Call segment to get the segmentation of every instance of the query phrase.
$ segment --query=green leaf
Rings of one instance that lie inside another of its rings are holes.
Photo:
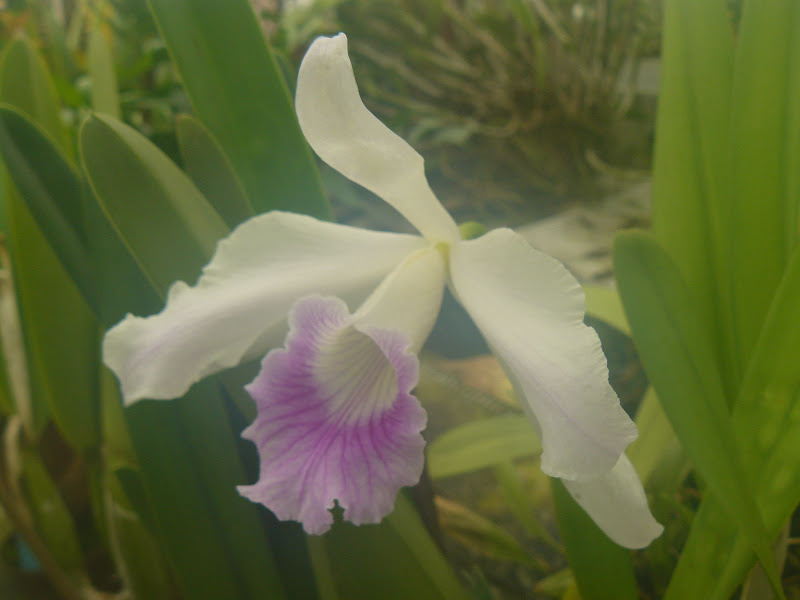
[[[752,481],[745,472],[727,406],[723,385],[716,363],[709,332],[709,323],[703,319],[676,265],[653,237],[643,232],[629,231],[617,235],[614,247],[614,265],[621,297],[646,371],[679,440],[713,493],[722,503],[726,512],[748,537],[777,591],[779,587],[779,578],[764,525],[754,498]]]
[[[746,366],[757,340],[764,318],[788,260],[798,241],[798,206],[800,202],[800,133],[796,130],[800,124],[800,44],[797,33],[800,28],[800,5],[794,0],[744,1],[738,37],[731,117],[731,234],[731,277],[732,312],[740,367]]]
[[[300,130],[288,90],[248,0],[228,0],[223,4],[201,0],[150,0],[149,5],[183,82],[197,116],[218,142],[234,168],[257,212],[278,209],[310,214],[321,218],[329,218],[330,211],[313,158]]]
[[[732,33],[725,0],[667,0],[664,4],[664,28],[661,61],[661,81],[654,153],[652,222],[654,234],[676,263],[687,285],[693,291],[702,322],[709,323],[714,363],[722,370],[724,382],[729,392],[736,389],[733,343],[730,337],[728,279],[729,242],[727,237],[730,100],[734,50]]]
[[[97,305],[95,277],[87,247],[82,210],[82,198],[80,177],[44,131],[17,110],[7,106],[0,106],[0,152],[9,170],[10,175],[36,222],[63,266],[87,302],[96,310]]]
[[[248,483],[238,456],[236,442],[218,392],[212,381],[197,384],[184,398],[168,402],[142,401],[126,409],[127,421],[140,463],[142,476],[164,546],[173,563],[184,597],[196,599],[236,598],[244,599],[283,598],[282,586],[256,506],[237,494],[234,486]]]
[[[529,421],[522,415],[513,414],[491,417],[474,421],[456,427],[441,435],[428,445],[427,450],[428,469],[431,477],[435,479],[469,472],[503,463],[518,458],[539,454],[541,450],[540,441]]]
[[[397,498],[394,511],[378,525],[364,525],[357,527],[347,522],[335,523],[331,530],[323,538],[331,571],[335,580],[339,597],[343,599],[352,598],[379,598],[387,600],[406,600],[411,598],[438,599],[464,599],[465,595],[455,575],[424,527],[418,515],[408,499],[401,493]]]
[[[119,96],[113,59],[109,45],[103,33],[103,21],[96,17],[93,21],[93,27],[89,33],[88,52],[88,70],[91,83],[91,100],[93,108],[98,112],[104,113],[117,119],[121,118]]]
[[[800,353],[800,321],[797,317],[797,308],[800,304],[800,250],[796,250],[776,293],[744,379],[733,415],[734,428],[744,461],[743,467],[752,480],[760,483],[753,488],[769,535],[775,537],[800,500],[800,481],[794,476],[800,468],[800,456],[796,450],[800,445],[800,376],[796,360]],[[719,500],[712,496],[704,500],[693,522],[691,532],[669,588],[670,598],[683,598],[688,589],[703,597],[728,598],[755,562],[752,549],[734,523],[726,521],[721,514]]]
[[[35,429],[39,432],[44,425],[41,403],[46,404],[59,429],[69,443],[78,448],[96,448],[100,441],[96,371],[98,352],[97,324],[90,310],[39,230],[26,206],[15,194],[10,197],[11,245],[19,303],[31,371]]]
[[[634,600],[639,598],[630,552],[611,541],[572,498],[560,480],[551,478],[551,485],[561,537],[564,544],[568,561],[583,600]]]
[[[217,241],[229,232],[223,221],[185,174],[162,152],[135,130],[109,117],[94,115],[86,119],[80,130],[80,151],[82,163],[94,193],[131,254],[156,290],[163,296],[172,282],[178,279],[194,281],[213,253]]]
[[[44,426],[45,405],[49,410],[68,443],[79,448],[97,447],[100,438],[96,381],[97,333],[96,322],[87,306],[25,204],[14,191],[8,198],[10,245],[31,373],[34,425],[37,430]],[[41,60],[25,39],[19,38],[7,45],[0,60],[0,102],[10,105],[22,112],[65,148],[64,135],[60,120],[60,108],[48,73]],[[66,221],[77,227],[78,213],[74,204],[78,201],[73,193],[69,201],[71,208],[65,211],[66,201],[60,205]],[[55,168],[60,174],[55,180],[49,175],[41,177],[52,185],[71,180],[63,164]],[[35,149],[51,152],[47,158],[55,158],[48,143]],[[40,205],[37,211],[47,210]]]
[[[138,315],[154,314],[162,308],[163,300],[120,237],[118,231],[110,221],[109,216],[103,209],[89,185],[85,183],[84,190],[86,201],[84,207],[87,226],[89,248],[96,276],[99,311],[98,316],[103,327],[107,328],[121,320],[128,312]]]
[[[186,172],[198,188],[217,211],[229,227],[233,228],[254,214],[252,207],[229,161],[216,141],[202,124],[191,116],[181,115],[177,119],[176,131]]]
[[[0,58],[0,100],[17,108],[26,114],[38,124],[65,150],[67,145],[65,131],[60,118],[60,107],[56,91],[45,64],[33,48],[29,40],[24,37],[17,37],[7,44]]]

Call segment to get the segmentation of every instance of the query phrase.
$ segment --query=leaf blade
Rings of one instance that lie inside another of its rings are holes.
[[[220,4],[195,0],[149,0],[148,4],[171,54],[198,117],[216,139],[231,162],[257,212],[275,209],[304,213],[329,219],[330,211],[313,158],[299,128],[288,90],[249,3],[245,0],[227,0],[223,10]]]

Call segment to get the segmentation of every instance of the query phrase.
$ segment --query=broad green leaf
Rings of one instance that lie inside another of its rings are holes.
[[[775,587],[779,588],[779,578],[765,528],[754,497],[752,480],[745,471],[728,411],[723,384],[717,366],[709,332],[709,323],[703,319],[676,265],[653,237],[643,232],[630,231],[618,234],[614,247],[614,265],[621,297],[646,371],[678,438],[702,477],[708,482],[711,493],[721,501],[728,516],[736,522],[749,539]]]
[[[14,236],[9,235],[8,245],[2,247],[6,282],[3,292],[3,327],[2,331],[5,357],[10,360],[6,363],[16,412],[19,416],[29,439],[36,439],[41,433],[49,418],[48,403],[43,399],[38,372],[33,361],[29,360],[31,349],[25,335],[23,323],[27,317],[21,304],[22,298],[18,290],[19,278],[16,272],[17,266],[9,255],[14,251]],[[5,181],[5,196],[9,213],[9,233],[15,229],[14,206],[22,207],[18,210],[24,210],[24,205],[12,183]],[[41,244],[46,244],[45,240],[40,240]]]
[[[319,600],[341,600],[337,589],[335,577],[330,564],[325,547],[324,540],[318,536],[306,536],[309,556],[312,566],[314,579],[315,579]]]
[[[82,198],[80,177],[60,151],[42,130],[21,113],[8,106],[0,106],[0,152],[8,168],[10,176],[36,222],[63,266],[80,291],[87,303],[96,310],[97,305],[95,279],[87,247],[82,210]]]
[[[561,537],[564,544],[568,561],[583,600],[634,600],[639,597],[630,552],[611,541],[572,498],[560,480],[551,479],[551,485]]]
[[[100,389],[102,405],[102,428],[104,443],[103,497],[107,522],[108,544],[112,552],[122,579],[134,598],[144,598],[158,600],[167,600],[172,597],[171,590],[172,584],[168,569],[168,564],[156,537],[151,511],[148,507],[140,512],[136,511],[143,503],[146,507],[146,498],[141,498],[140,506],[132,504],[116,475],[121,469],[138,470],[134,449],[126,426],[121,396],[114,375],[107,369],[101,366]]]
[[[92,105],[95,111],[104,113],[116,119],[120,119],[120,102],[112,53],[103,31],[103,20],[95,18],[89,35],[88,50],[88,70],[91,83],[91,97]]]
[[[79,542],[75,522],[57,488],[39,455],[33,452],[24,452],[22,457],[23,465],[22,475],[29,503],[36,525],[37,530],[61,567],[68,572],[74,572],[83,569],[84,561]]]
[[[760,484],[753,488],[769,535],[775,537],[800,500],[800,482],[795,475],[800,468],[800,456],[796,450],[800,445],[800,372],[797,368],[797,358],[800,354],[800,321],[797,317],[797,308],[800,304],[800,251],[796,250],[773,301],[741,387],[740,395],[733,414],[733,423],[747,474]],[[670,598],[680,599],[689,589],[703,597],[727,598],[741,581],[755,561],[752,549],[735,524],[727,521],[721,513],[719,500],[712,496],[704,500],[693,523],[689,538],[670,585]]]
[[[7,44],[0,56],[0,101],[13,106],[25,113],[44,129],[62,148],[66,150],[66,134],[60,118],[60,107],[55,88],[44,63],[27,38],[17,37]]]
[[[536,455],[541,452],[540,440],[527,418],[522,415],[513,414],[486,418],[470,422],[456,427],[441,435],[428,445],[427,450],[428,469],[431,477],[435,479],[469,472],[503,463],[521,457]]]
[[[654,153],[652,222],[654,234],[673,259],[696,299],[696,304],[703,322],[709,323],[714,362],[722,367],[723,379],[729,391],[735,389],[734,359],[729,320],[727,219],[730,98],[733,63],[733,37],[725,0],[667,0],[664,4],[663,46],[661,56],[661,81]]]
[[[96,364],[98,353],[97,324],[89,308],[46,241],[24,203],[15,195],[10,197],[11,245],[19,303],[32,375],[33,407],[35,428],[38,432],[44,426],[42,408],[37,404],[44,403],[64,436],[70,444],[78,448],[98,447],[100,440],[96,375]]]
[[[96,380],[97,334],[96,323],[89,308],[25,204],[15,191],[8,198],[10,245],[31,373],[33,420],[37,432],[44,424],[45,405],[49,410],[60,430],[69,443],[79,448],[97,447],[100,440]],[[59,118],[59,110],[49,77],[40,59],[31,49],[29,43],[20,38],[6,48],[0,61],[0,101],[21,111],[55,139],[63,139]],[[77,220],[76,213],[68,211],[74,224]],[[20,88],[33,96],[20,96]],[[60,174],[67,177],[62,165]]]
[[[86,183],[84,187],[85,201],[84,208],[87,226],[88,244],[97,281],[98,317],[102,326],[107,328],[117,323],[129,312],[136,315],[156,314],[163,306],[163,300],[129,250],[120,238],[118,231],[110,221],[109,216],[103,209],[90,186]]]
[[[237,444],[217,388],[210,381],[198,384],[182,399],[169,402],[141,402],[125,411],[153,518],[185,596],[193,598],[282,598],[282,587],[256,507],[236,494],[235,485],[247,483],[237,452]],[[186,176],[147,140],[126,126],[100,115],[89,118],[81,131],[81,156],[95,195],[155,290],[163,295],[173,279],[193,279],[210,256],[217,240],[228,231],[221,219]]]
[[[80,151],[82,163],[94,193],[130,252],[157,291],[164,296],[170,284],[177,279],[193,282],[213,252],[217,241],[229,231],[222,220],[185,174],[148,140],[131,128],[109,117],[94,114],[83,123],[80,133]]]
[[[618,329],[630,336],[630,327],[627,321],[618,292],[614,289],[593,285],[583,285],[586,299],[586,313],[602,320]]]
[[[278,209],[310,214],[322,218],[329,218],[330,211],[313,158],[300,130],[290,95],[248,0],[227,0],[224,4],[202,0],[149,0],[149,5],[180,75],[199,120],[206,126],[231,162],[256,212]]]
[[[731,119],[731,241],[732,311],[740,368],[747,365],[774,293],[798,239],[798,200],[800,196],[800,132],[800,44],[797,33],[800,29],[800,5],[794,0],[746,0],[744,4],[739,30],[734,74]]]
[[[429,600],[444,599],[464,599],[465,595],[454,573],[423,525],[418,515],[408,499],[401,493],[397,498],[394,511],[378,525],[365,525],[357,527],[347,522],[335,523],[332,530],[323,536],[331,571],[336,582],[339,598],[379,598],[387,600],[417,598]]]
[[[229,161],[216,141],[201,123],[189,115],[182,115],[177,120],[176,131],[186,172],[198,188],[217,211],[229,227],[233,228],[254,214],[252,207]]]
[[[241,599],[282,598],[283,594],[281,583],[256,506],[237,494],[234,486],[248,483],[238,457],[235,439],[218,392],[212,382],[203,382],[194,387],[184,398],[168,402],[142,401],[126,410],[127,422],[135,445],[148,498],[165,548],[174,566],[181,589],[186,597],[196,599],[236,598]]]

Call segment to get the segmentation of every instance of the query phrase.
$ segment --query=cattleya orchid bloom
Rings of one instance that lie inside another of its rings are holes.
[[[104,336],[104,360],[119,378],[125,402],[180,397],[200,378],[267,353],[257,378],[246,388],[257,404],[258,416],[242,435],[256,443],[260,457],[260,478],[255,484],[238,488],[241,494],[270,508],[278,518],[299,520],[310,534],[324,533],[334,520],[330,509],[338,503],[345,518],[357,524],[377,522],[391,511],[399,488],[417,483],[423,466],[425,412],[411,392],[418,380],[417,354],[432,329],[447,285],[474,321],[515,386],[518,397],[541,436],[543,472],[563,480],[568,490],[608,535],[623,547],[644,547],[663,530],[650,513],[641,483],[623,451],[638,433],[609,384],[606,362],[596,332],[584,324],[584,296],[580,285],[558,261],[538,251],[510,229],[497,229],[474,239],[462,240],[457,225],[429,189],[421,156],[370,113],[361,100],[347,52],[347,37],[319,38],[310,46],[297,75],[296,110],[304,136],[323,161],[396,208],[422,235],[374,232],[282,212],[271,212],[248,219],[223,240],[193,288],[180,281],[172,285],[163,312],[145,319],[129,315]]]

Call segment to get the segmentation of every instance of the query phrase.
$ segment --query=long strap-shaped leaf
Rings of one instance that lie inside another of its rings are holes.
[[[88,303],[97,313],[97,301],[95,283],[84,228],[80,177],[44,131],[23,114],[12,107],[0,105],[0,153],[22,198],[64,267]]]
[[[780,281],[789,258],[800,236],[798,229],[798,204],[800,200],[800,53],[800,4],[795,0],[749,0],[744,3],[737,48],[731,119],[731,247],[732,281],[731,290],[733,318],[740,368],[744,369],[750,358],[774,293]]]
[[[783,597],[778,573],[766,531],[734,436],[723,387],[708,332],[710,326],[698,313],[696,303],[673,261],[653,237],[643,232],[624,232],[616,238],[614,249],[614,265],[621,297],[645,368],[678,437],[700,473],[731,519],[737,523],[751,543],[779,596]]]
[[[800,319],[797,314],[800,303],[800,250],[795,250],[794,256],[778,289],[770,309],[741,389],[741,393],[733,414],[733,423],[747,473],[760,484],[753,487],[768,533],[775,536],[800,499],[800,480],[795,476],[800,468],[800,454],[796,451],[800,444],[800,371],[797,367],[797,358],[800,354]],[[735,524],[724,518],[718,497],[710,496],[704,500],[693,522],[690,534],[668,590],[667,598],[678,600],[690,594],[705,598],[728,598],[755,561],[751,546]]]
[[[278,209],[310,214],[322,218],[330,217],[329,209],[312,156],[300,130],[288,90],[248,0],[226,0],[222,3],[203,0],[150,0],[149,4],[198,117],[220,144],[242,182],[256,212]]]
[[[734,51],[733,38],[725,0],[665,0],[661,83],[655,141],[653,180],[653,232],[675,262],[696,299],[696,309],[710,328],[715,360],[720,366],[728,393],[735,391],[734,353],[729,331],[727,280],[728,242],[726,235],[728,215],[728,138],[730,115],[730,95]]]
[[[80,129],[80,146],[82,162],[93,190],[124,242],[156,290],[163,296],[172,282],[178,279],[194,281],[212,254],[218,240],[228,233],[229,229],[187,176],[158,149],[143,136],[125,124],[103,115],[93,115],[86,120]]]
[[[60,147],[60,152],[67,152],[54,86],[43,62],[26,39],[19,38],[8,44],[0,58],[0,101],[22,113],[41,129],[32,128],[25,119],[13,118],[18,133],[35,131],[26,152],[14,153],[7,137],[3,147],[20,160],[12,160],[15,181],[19,178],[20,190],[9,190],[8,201],[10,244],[31,369],[34,415],[43,415],[46,406],[67,440],[77,448],[98,448],[100,436],[96,376],[97,335],[95,319],[72,281],[79,282],[83,289],[91,285],[80,238],[80,194],[76,191],[72,172],[61,154],[41,132],[45,131]],[[47,231],[38,218],[59,220],[57,215],[45,216],[49,204],[60,212],[62,219],[61,237],[52,238],[53,230]],[[38,168],[41,158],[54,160],[45,171]],[[65,256],[75,270],[68,273],[62,266]],[[61,198],[55,198],[59,185],[64,185]],[[34,419],[39,426],[44,426],[44,420]],[[70,248],[60,248],[61,243],[68,243]],[[44,156],[33,156],[40,151]]]
[[[170,402],[143,402],[125,411],[155,521],[186,598],[282,598],[284,592],[256,507],[235,494],[235,485],[247,482],[237,451],[237,444],[218,388],[210,381],[195,386],[185,398]],[[225,234],[228,228],[183,172],[139,133],[113,119],[97,115],[89,118],[80,132],[81,156],[88,179],[108,218],[156,292],[163,296],[172,281],[179,278],[193,279],[210,256],[219,237]]]

